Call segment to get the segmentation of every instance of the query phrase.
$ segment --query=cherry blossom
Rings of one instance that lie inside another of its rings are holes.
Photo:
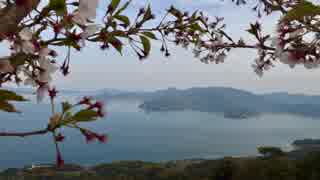
[[[20,44],[19,42],[15,42],[13,49],[17,52],[23,52],[29,54],[31,54],[35,52],[36,50],[36,48],[33,42],[32,41],[33,35],[32,31],[28,28],[24,28],[19,32],[19,36],[21,40]]]
[[[25,86],[29,86],[36,87],[37,86],[37,82],[31,77],[27,77],[26,79],[25,77],[24,84]]]
[[[89,18],[87,19],[95,18],[96,16],[96,11],[98,4],[98,0],[80,0],[79,3],[79,13],[83,16]]]
[[[38,100],[42,100],[45,95],[46,94],[42,91],[47,91],[49,86],[49,84],[52,80],[52,74],[56,72],[59,68],[47,58],[44,55],[43,57],[39,56],[42,57],[38,60],[39,66],[41,69],[41,71],[37,71],[33,72],[33,76],[32,77],[24,67],[22,67],[18,68],[22,70],[19,70],[26,75],[26,77],[24,81],[24,85],[30,85],[34,87],[37,87],[40,83],[40,86],[37,91]],[[41,85],[41,84],[45,84],[46,85]]]
[[[93,24],[91,25],[89,25],[85,27],[84,31],[80,34],[82,47],[86,46],[85,45],[85,42],[87,38],[93,35],[98,31],[102,28],[101,27],[97,25]]]
[[[225,61],[226,55],[225,53],[222,53],[218,55],[216,59],[216,63],[218,64],[219,63],[223,63]]]
[[[35,48],[34,44],[29,41],[23,41],[22,44],[22,50],[23,52],[29,54],[27,53],[31,54],[34,53],[36,49]]]
[[[60,113],[56,113],[50,117],[49,125],[52,127],[55,127],[58,123],[59,125],[59,122],[61,118],[61,114]]]
[[[54,86],[53,88],[52,88],[48,90],[49,96],[51,99],[54,99],[57,95],[58,92]]]
[[[89,105],[88,109],[97,109],[97,112],[100,117],[104,117],[106,113],[105,108],[105,106],[103,102],[99,101],[95,102],[97,103],[91,104]]]
[[[74,13],[73,21],[81,25],[85,25],[86,24],[88,19],[92,19],[96,17],[96,11],[98,4],[98,0],[79,0],[79,6],[77,12]]]
[[[108,139],[108,136],[105,134],[100,134],[90,131],[86,129],[81,129],[81,133],[85,136],[87,143],[93,142],[93,141],[97,140],[101,143],[106,143]]]
[[[60,132],[56,137],[55,135],[55,139],[57,142],[61,142],[64,141],[65,137],[66,136],[63,136]]]
[[[253,68],[255,73],[260,77],[264,76],[263,75],[263,69],[261,68],[262,67],[256,64],[252,64],[252,68]]]
[[[293,39],[304,33],[306,31],[302,28],[298,28],[298,29],[290,33],[289,34],[289,38],[292,39]]]
[[[32,40],[33,35],[32,31],[28,28],[23,28],[19,33],[20,38],[25,41],[29,41]]]
[[[42,83],[44,84],[40,84],[39,87],[38,87],[36,92],[37,100],[38,103],[42,102],[47,93],[50,88],[49,84],[47,83]]]
[[[49,83],[52,81],[52,77],[51,77],[53,73],[54,73],[60,68],[50,61],[50,59],[46,58],[41,58],[40,60],[39,58],[39,63],[40,67],[42,70],[39,75],[38,79],[40,82],[44,82]]]
[[[0,72],[5,73],[9,73],[14,71],[14,68],[11,64],[9,60],[0,60]]]
[[[57,150],[56,161],[57,167],[63,167],[65,162],[64,161],[61,154],[59,150]]]
[[[311,69],[318,68],[319,67],[319,63],[312,61],[308,61],[304,63],[304,67],[307,69]]]
[[[80,14],[79,12],[75,12],[73,15],[72,20],[76,23],[80,24],[81,25],[85,25],[87,23],[87,19]]]
[[[283,52],[279,58],[280,62],[281,62],[288,65],[292,68],[294,68],[296,64],[295,60],[294,62],[292,58],[292,57],[289,52],[284,52],[284,54]]]
[[[272,37],[271,40],[271,46],[274,47],[275,47],[275,55],[276,57],[280,57],[283,52],[283,45],[281,40],[277,37]]]

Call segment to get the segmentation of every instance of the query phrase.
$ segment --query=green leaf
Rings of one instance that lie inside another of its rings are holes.
[[[26,99],[22,96],[17,94],[14,92],[8,90],[0,89],[0,101],[27,101],[27,99]]]
[[[5,101],[0,101],[0,111],[11,112],[20,113],[20,111],[19,111],[11,104]]]
[[[177,18],[181,18],[183,15],[183,13],[174,7],[172,5],[169,10],[170,13]]]
[[[144,51],[143,52],[145,56],[148,56],[150,52],[151,48],[150,40],[144,36],[140,36],[141,41],[143,46]]]
[[[66,125],[70,123],[75,121],[76,120],[72,119],[73,117],[72,113],[70,111],[66,111],[68,112],[65,112],[63,117],[61,121],[61,125]]]
[[[61,103],[63,112],[65,112],[71,109],[72,107],[72,105],[68,102],[63,102]]]
[[[132,0],[127,1],[115,14],[118,15],[120,14],[128,7]]]
[[[143,35],[152,39],[157,40],[157,38],[154,33],[147,31],[146,32],[142,32]]]
[[[191,30],[196,31],[200,31],[198,32],[204,33],[205,31],[198,23],[194,23],[190,25]]]
[[[122,43],[120,40],[113,36],[109,36],[108,42],[122,55],[123,44]]]
[[[117,9],[118,6],[121,0],[112,0],[110,4],[111,11],[109,12],[112,12]]]
[[[70,38],[68,39],[62,40],[64,41],[58,44],[64,46],[68,46],[72,47],[77,50],[80,51],[81,47],[76,41]]]
[[[288,21],[297,20],[302,20],[304,17],[309,16],[313,17],[320,14],[320,7],[316,5],[315,5],[311,2],[303,0],[302,0],[290,10],[287,13],[284,17],[284,20]]]
[[[66,5],[66,1],[64,0],[50,0],[49,5],[49,9],[56,11],[56,12],[58,15],[62,15],[66,12],[67,8]]]
[[[152,13],[150,5],[148,5],[147,9],[142,20],[143,23],[151,19],[152,17]]]
[[[112,32],[109,34],[113,36],[124,37],[128,37],[128,35],[123,31],[120,30],[116,30]]]
[[[121,15],[116,15],[113,17],[119,20],[124,23],[124,24],[127,28],[130,24],[130,20],[127,16]]]
[[[72,118],[74,120],[78,122],[84,122],[95,121],[97,119],[98,115],[96,111],[92,110],[84,109],[85,110],[81,110],[75,114]]]
[[[190,18],[191,21],[195,21],[197,16],[198,10],[196,10],[192,15]]]

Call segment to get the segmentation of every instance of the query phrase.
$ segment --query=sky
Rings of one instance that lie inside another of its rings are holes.
[[[175,46],[171,46],[172,57],[168,58],[163,57],[159,50],[159,44],[154,42],[151,55],[148,59],[141,61],[128,49],[122,57],[114,51],[101,51],[97,46],[90,44],[80,52],[72,52],[72,65],[71,74],[65,78],[58,75],[54,83],[58,88],[92,90],[96,89],[113,88],[125,90],[147,90],[164,89],[170,87],[182,88],[216,86],[224,86],[248,90],[257,93],[286,91],[293,93],[320,94],[320,85],[317,81],[320,74],[320,70],[307,70],[302,67],[292,69],[284,65],[277,63],[275,68],[269,71],[261,78],[256,75],[251,68],[256,52],[251,50],[235,50],[230,53],[224,64],[202,64],[198,59],[194,58],[191,49],[187,50]],[[250,22],[255,22],[256,18],[256,14],[250,10],[250,6],[240,7],[234,5],[228,0],[223,1],[219,0],[133,0],[131,7],[126,13],[133,14],[138,8],[146,6],[149,2],[157,17],[161,18],[165,9],[173,5],[180,8],[191,11],[199,9],[205,12],[209,17],[220,16],[224,17],[227,24],[227,32],[236,37],[249,37],[245,31],[248,27]],[[277,21],[278,15],[274,15],[259,20],[267,32],[273,32]],[[106,6],[107,0],[102,0],[99,7],[99,14],[102,14]]]

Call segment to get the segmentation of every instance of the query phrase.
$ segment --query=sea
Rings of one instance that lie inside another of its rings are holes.
[[[159,162],[164,161],[188,159],[214,159],[229,156],[257,156],[257,146],[277,146],[287,151],[291,150],[291,144],[295,139],[314,138],[320,138],[320,120],[287,114],[266,114],[246,119],[231,119],[225,118],[220,114],[193,111],[145,112],[138,108],[140,100],[111,100],[106,104],[107,116],[94,122],[79,124],[96,132],[109,134],[107,144],[93,143],[87,143],[79,131],[65,128],[59,131],[67,137],[61,145],[62,154],[66,163],[73,163],[88,166],[124,160],[138,160]],[[45,135],[22,138],[6,137],[0,137],[0,169],[13,168],[19,168],[33,164],[42,164],[55,163],[55,148],[50,134]],[[25,103],[16,105],[24,113],[18,114],[0,113],[0,131],[27,131],[41,129],[46,127],[50,113],[50,107],[46,104]]]

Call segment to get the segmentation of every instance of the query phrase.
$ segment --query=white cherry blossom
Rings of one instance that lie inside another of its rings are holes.
[[[13,48],[15,51],[16,52],[23,52],[27,54],[31,54],[35,52],[36,50],[35,46],[34,45],[31,40],[32,40],[33,36],[33,34],[29,28],[23,28],[19,33],[19,37],[21,38],[21,42],[19,43],[15,43],[13,47]]]
[[[274,47],[275,49],[275,56],[277,57],[281,57],[281,55],[283,52],[283,47],[281,45],[281,40],[277,37],[272,37],[271,40],[271,47]]]
[[[98,0],[80,0],[79,2],[79,6],[78,10],[80,15],[87,18],[88,19],[95,18],[96,16],[96,11],[98,4]]]
[[[14,70],[14,68],[11,64],[9,60],[0,60],[0,72],[5,73],[13,72]]]
[[[225,61],[226,55],[225,53],[222,53],[218,55],[216,59],[216,62],[219,63],[223,63]]]
[[[85,25],[87,22],[87,18],[82,16],[81,16],[79,12],[75,12],[73,15],[73,16],[72,20],[76,23],[81,25]]]
[[[293,64],[293,62],[290,58],[290,54],[288,52],[284,52],[283,54],[282,52],[279,58],[280,61],[285,64]]]
[[[40,48],[39,54],[40,58],[45,58],[46,56],[50,56],[49,55],[52,50],[48,48],[42,48],[41,50]]]
[[[201,50],[200,50],[196,48],[195,49],[194,47],[193,52],[195,58],[199,58],[201,53]]]
[[[28,28],[23,28],[19,33],[20,38],[25,41],[30,41],[32,39],[33,35],[32,31]]]
[[[45,83],[47,84],[40,85],[37,90],[36,93],[37,97],[37,101],[38,103],[42,102],[50,87],[49,84]]]
[[[320,67],[319,66],[319,64],[317,62],[309,61],[304,63],[304,67],[307,69],[312,69]]]
[[[98,4],[98,0],[80,0],[79,2],[79,6],[77,11],[75,12],[73,17],[73,21],[81,25],[85,25],[86,24],[88,19],[94,19],[96,16],[96,11]]]
[[[29,86],[36,87],[37,85],[36,81],[30,77],[27,77],[24,81],[24,85],[27,86]]]
[[[80,34],[81,38],[81,42],[82,46],[85,46],[85,40],[89,37],[93,35],[98,31],[102,28],[101,27],[97,25],[93,24],[91,25],[89,25],[85,27],[84,31]]]
[[[45,57],[39,59],[39,63],[40,67],[42,70],[39,74],[38,79],[40,82],[44,82],[49,83],[52,81],[52,77],[51,77],[53,73],[55,73],[58,69],[58,67],[47,58]]]
[[[289,38],[292,39],[290,38],[295,38],[300,35],[304,33],[306,31],[302,28],[300,28],[290,33],[289,34]]]
[[[36,50],[35,46],[34,45],[31,41],[23,41],[21,45],[21,51],[25,53],[30,54],[34,53]]]
[[[255,73],[260,77],[264,76],[263,75],[263,69],[261,68],[256,64],[252,64],[252,66],[254,70]]]

